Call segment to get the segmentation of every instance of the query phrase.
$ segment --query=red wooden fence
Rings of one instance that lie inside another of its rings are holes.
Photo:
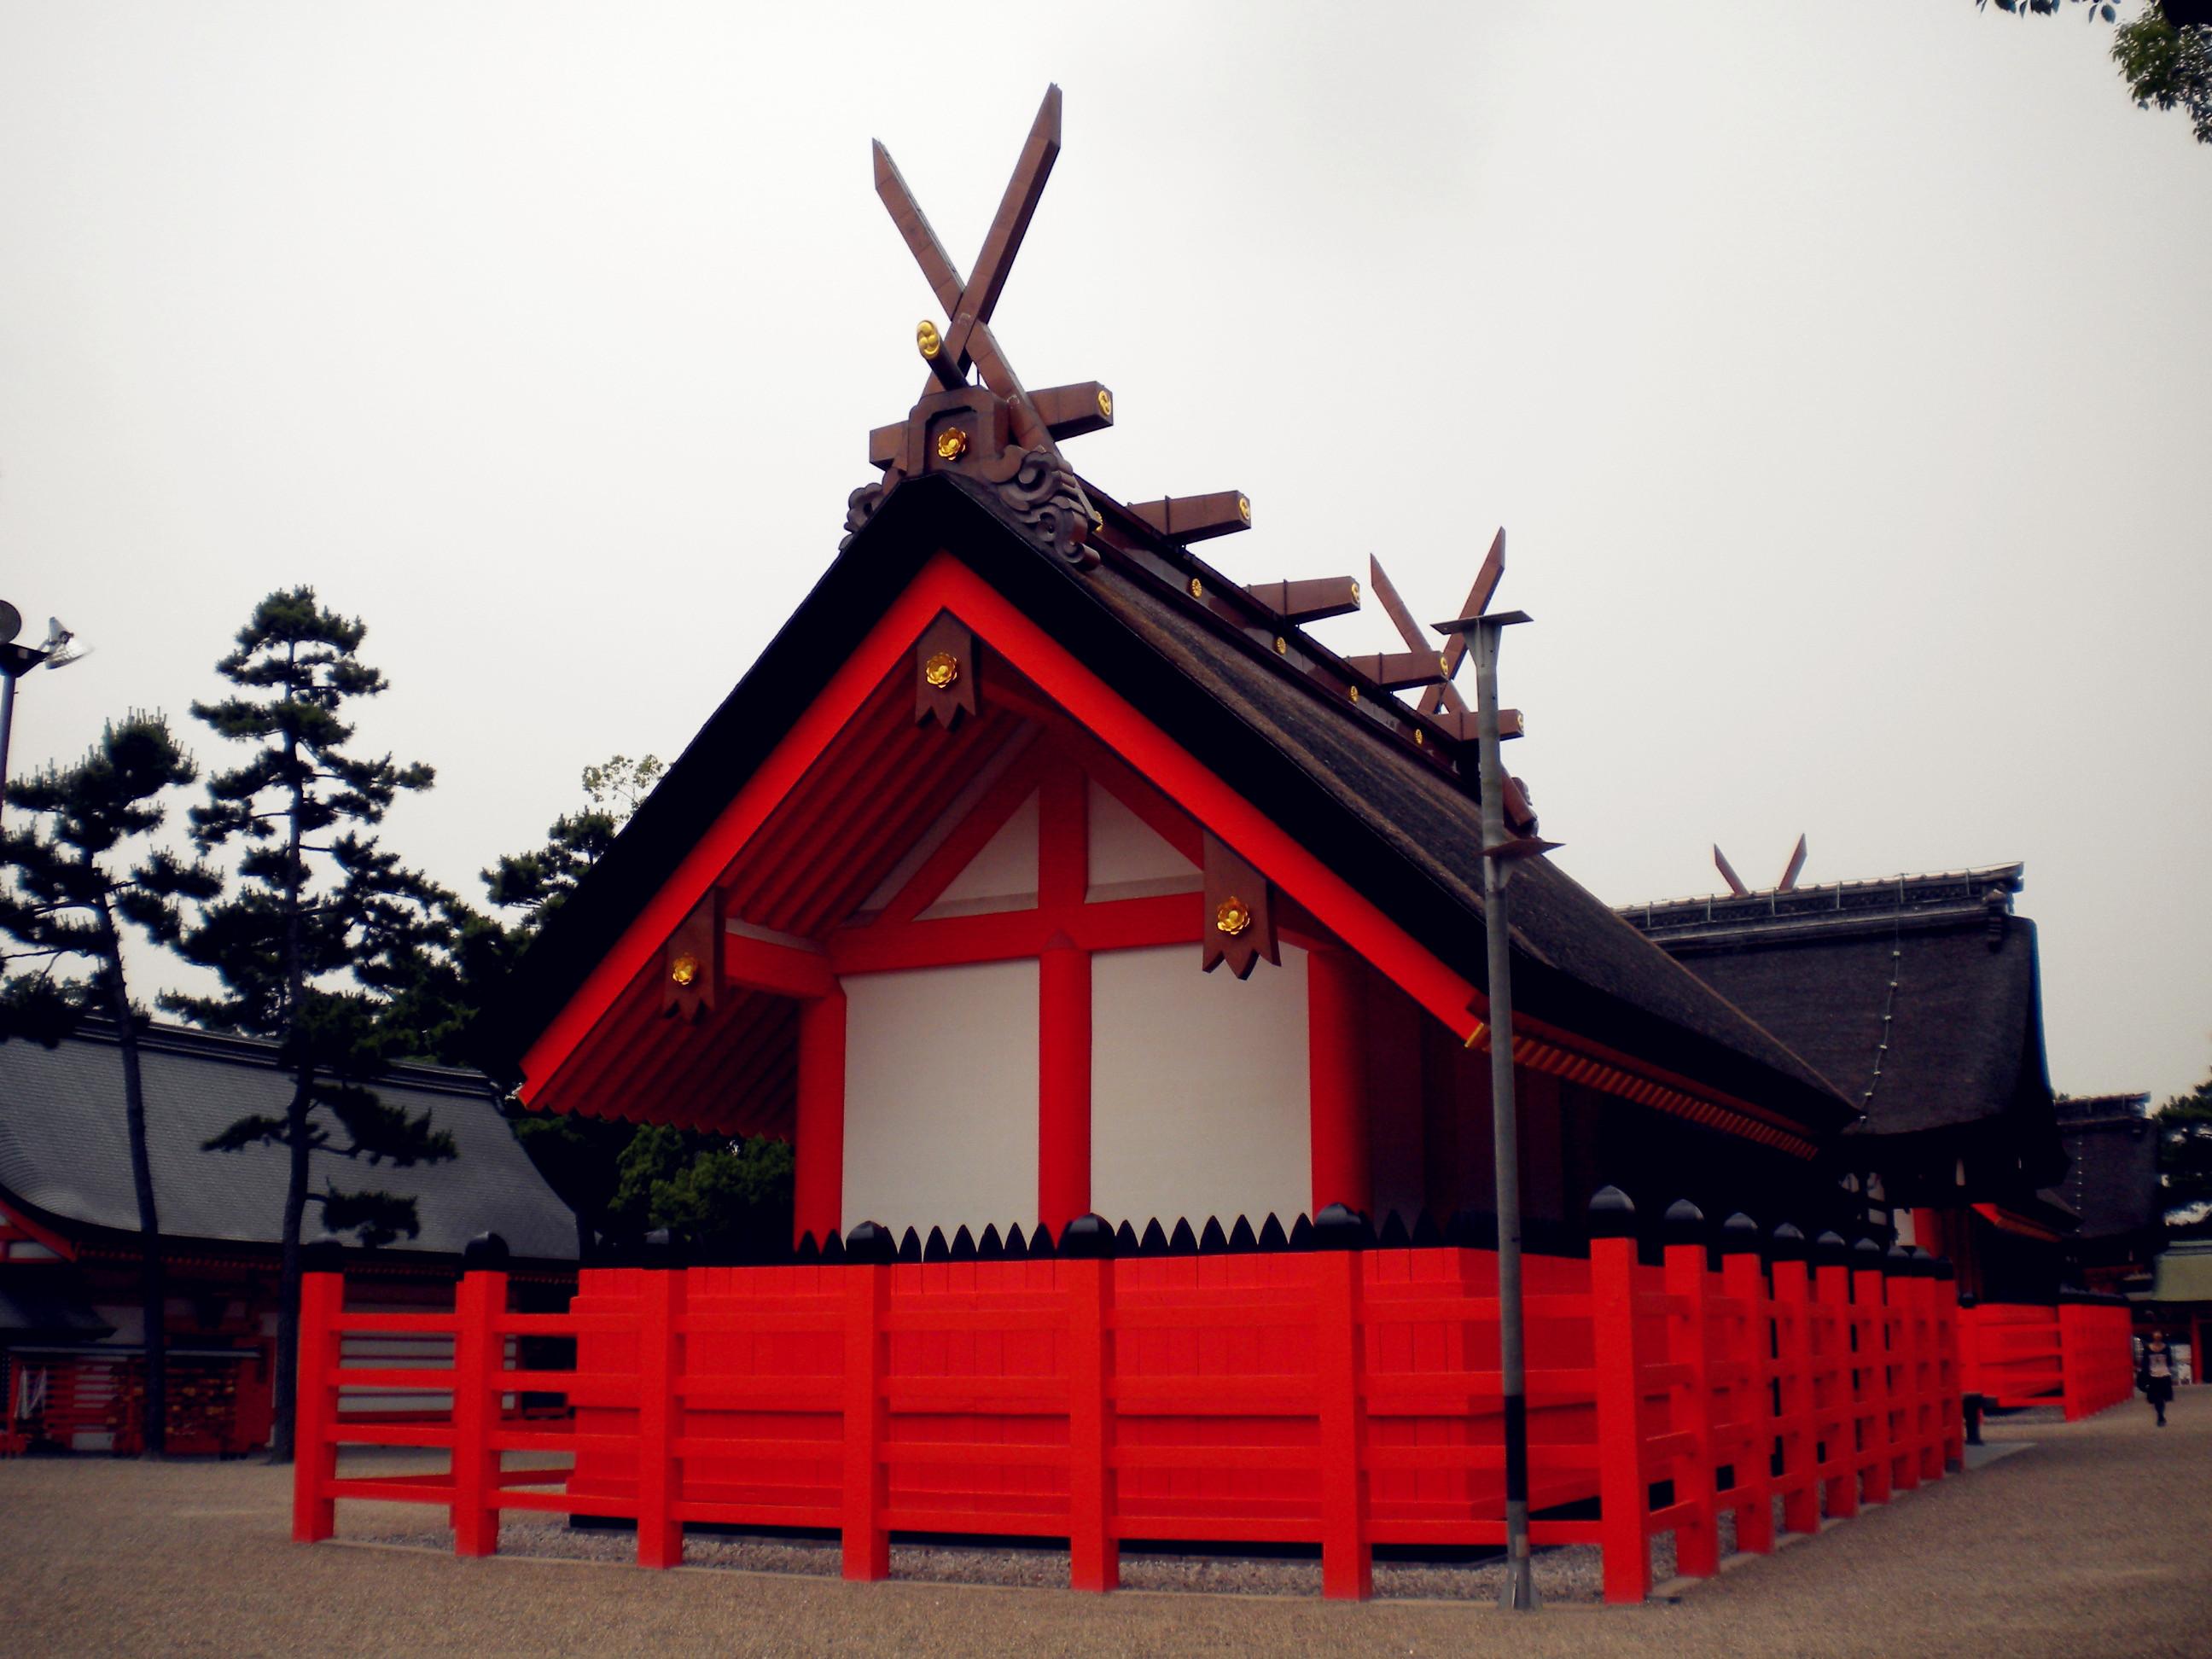
[[[892,1532],[1066,1538],[1075,1588],[1113,1589],[1124,1540],[1317,1543],[1328,1596],[1365,1596],[1376,1545],[1498,1545],[1504,1540],[1494,1255],[1469,1249],[1433,1248],[1153,1258],[586,1272],[567,1314],[510,1313],[503,1273],[468,1273],[450,1314],[343,1314],[341,1276],[309,1273],[303,1297],[295,1538],[329,1537],[337,1498],[422,1501],[449,1509],[460,1554],[494,1552],[502,1510],[635,1518],[641,1565],[676,1565],[687,1524],[799,1527],[840,1532],[847,1577],[884,1577]],[[1639,1264],[1632,1239],[1598,1239],[1589,1259],[1525,1257],[1533,1541],[1601,1546],[1607,1600],[1640,1601],[1650,1587],[1650,1538],[1672,1531],[1683,1573],[1717,1570],[1719,1515],[1733,1511],[1739,1548],[1771,1549],[1777,1524],[1799,1532],[1943,1474],[1960,1456],[1958,1320],[1950,1282],[1912,1274],[1727,1254],[1715,1272],[1701,1243],[1669,1246],[1662,1267]],[[452,1335],[451,1368],[339,1364],[343,1332]],[[343,1390],[452,1395],[442,1420],[362,1423],[339,1418]],[[447,1449],[451,1468],[438,1474],[342,1474],[338,1448],[360,1443]],[[506,1362],[507,1337],[573,1336],[575,1370],[523,1370]],[[553,1426],[501,1420],[501,1398],[524,1389],[564,1394],[574,1420]],[[507,1468],[507,1453],[566,1453],[564,1468]]]
[[[2135,1388],[2131,1310],[2123,1303],[2067,1298],[2054,1305],[1985,1303],[1960,1309],[1964,1389],[1998,1407],[2058,1407],[2069,1422],[2090,1415],[2130,1398]]]

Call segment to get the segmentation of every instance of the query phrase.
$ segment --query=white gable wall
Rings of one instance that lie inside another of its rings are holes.
[[[1228,1228],[1242,1214],[1256,1228],[1271,1212],[1285,1225],[1310,1206],[1311,1189],[1306,957],[1303,951],[1285,944],[1279,969],[1262,961],[1241,984],[1224,969],[1202,975],[1194,944],[1101,954],[1093,958],[1092,1127],[1091,1207],[1111,1221],[1190,1218],[1194,1231],[1214,1215]]]
[[[1097,902],[1174,892],[1198,890],[1202,884],[1199,870],[1118,799],[1093,781],[1087,783],[1088,881],[1087,902]]]
[[[945,888],[937,899],[920,914],[922,920],[1035,908],[1038,885],[1039,796],[1033,792]]]
[[[986,1224],[1036,1225],[1037,1195],[1038,1111],[1038,963],[1023,960],[846,977],[847,1036],[842,1228],[871,1219],[892,1229],[969,1226],[979,1235]]]

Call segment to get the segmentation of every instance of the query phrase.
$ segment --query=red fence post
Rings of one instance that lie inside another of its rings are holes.
[[[1841,1239],[1824,1233],[1814,1247],[1824,1254],[1814,1274],[1821,1347],[1822,1396],[1815,1413],[1825,1511],[1829,1517],[1849,1518],[1860,1512],[1860,1492],[1857,1471],[1859,1434],[1854,1325],[1850,1300],[1850,1272]]]
[[[1909,1252],[1900,1244],[1893,1244],[1882,1261],[1885,1402],[1882,1419],[1887,1433],[1887,1462],[1893,1492],[1915,1489],[1919,1482],[1918,1431],[1917,1419],[1915,1297]]]
[[[1819,1530],[1820,1511],[1809,1278],[1802,1236],[1794,1226],[1776,1233],[1771,1276],[1773,1302],[1777,1426],[1781,1467],[1777,1480],[1784,1497],[1782,1526],[1792,1533],[1814,1534]]]
[[[337,1322],[342,1311],[344,1282],[340,1273],[311,1272],[302,1275],[298,1330],[297,1384],[295,1425],[295,1462],[292,1538],[295,1542],[313,1543],[334,1534],[334,1501],[327,1494],[327,1484],[336,1477],[337,1446],[331,1437],[337,1408]]]
[[[1858,1430],[1856,1458],[1864,1502],[1887,1503],[1893,1494],[1890,1474],[1888,1363],[1884,1279],[1879,1250],[1869,1239],[1853,1249],[1851,1323],[1857,1346],[1853,1362],[1853,1409]]]
[[[1325,1249],[1313,1255],[1316,1271],[1316,1355],[1323,1590],[1327,1598],[1365,1600],[1372,1592],[1372,1551],[1369,1538],[1364,1461],[1366,1424],[1359,1375],[1364,1256],[1352,1249]]]
[[[507,1305],[508,1276],[504,1272],[465,1271],[457,1289],[453,1375],[451,1516],[457,1556],[478,1557],[496,1553],[500,1519],[495,1500],[498,1494],[501,1457],[490,1441],[498,1419],[503,1340],[493,1323]]]
[[[1664,1250],[1664,1275],[1668,1304],[1669,1358],[1684,1374],[1684,1380],[1669,1387],[1669,1420],[1674,1431],[1689,1435],[1692,1452],[1673,1464],[1674,1503],[1688,1507],[1690,1517],[1675,1524],[1677,1572],[1688,1577],[1711,1577],[1719,1570],[1714,1493],[1717,1480],[1712,1416],[1711,1345],[1712,1334],[1705,1245],[1701,1242],[1669,1243]],[[1703,1217],[1686,1201],[1668,1212],[1669,1231],[1689,1228],[1703,1231]]]
[[[1963,1468],[1964,1459],[1962,1318],[1957,1302],[1954,1271],[1948,1261],[1939,1259],[1936,1267],[1936,1280],[1930,1292],[1935,1311],[1937,1410],[1941,1428],[1940,1453],[1946,1469]]]
[[[2087,1389],[2091,1347],[2082,1317],[2088,1310],[2082,1305],[2062,1297],[2056,1310],[2063,1417],[2069,1423],[2088,1414],[2095,1408],[2088,1403]]]
[[[1632,1237],[1594,1237],[1589,1261],[1595,1395],[1601,1510],[1600,1528],[1605,1599],[1609,1602],[1641,1602],[1649,1593],[1650,1568],[1646,1528],[1649,1497],[1641,1419],[1642,1389],[1635,1316],[1636,1244]]]
[[[1119,1585],[1118,1540],[1115,1530],[1116,1485],[1112,1467],[1115,1439],[1111,1393],[1115,1344],[1112,1330],[1115,1266],[1109,1259],[1082,1259],[1061,1263],[1068,1290],[1069,1336],[1069,1460],[1071,1588],[1079,1590],[1109,1592]]]
[[[681,1472],[676,1449],[683,1409],[678,1387],[682,1375],[681,1323],[686,1302],[687,1271],[681,1268],[658,1268],[641,1272],[639,1300],[636,1559],[640,1566],[661,1570],[683,1564],[684,1528],[672,1511],[680,1487]]]
[[[878,1581],[888,1575],[889,1536],[884,1519],[888,1505],[888,1472],[882,1455],[888,1429],[888,1407],[884,1386],[886,1365],[884,1322],[889,1310],[891,1267],[878,1262],[842,1267],[847,1294],[844,1390],[842,1575],[848,1580]]]
[[[1723,1293],[1740,1305],[1729,1354],[1737,1370],[1735,1418],[1742,1428],[1742,1443],[1735,1455],[1733,1486],[1728,1498],[1735,1517],[1737,1549],[1745,1553],[1765,1553],[1773,1550],[1773,1456],[1778,1430],[1774,1379],[1781,1368],[1776,1358],[1778,1326],[1754,1229],[1738,1235],[1731,1229],[1723,1231]]]

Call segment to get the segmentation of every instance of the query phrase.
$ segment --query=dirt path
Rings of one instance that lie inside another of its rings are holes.
[[[1481,1607],[1127,1593],[1109,1597],[913,1583],[866,1585],[702,1569],[654,1575],[624,1567],[506,1559],[475,1562],[380,1548],[289,1546],[285,1473],[251,1464],[143,1466],[89,1459],[0,1462],[0,1648],[15,1654],[363,1655],[458,1653],[729,1654],[1018,1652],[1022,1655],[1220,1652],[1609,1654],[1972,1656],[2202,1654],[2212,1650],[2212,1389],[2190,1389],[2161,1432],[2138,1401],[2082,1424],[1994,1427],[1990,1437],[2037,1443],[1966,1478],[1954,1478],[1698,1589],[1680,1604],[1615,1610],[1562,1608],[1515,1620]],[[421,1525],[420,1511],[341,1505],[342,1532],[358,1539]]]

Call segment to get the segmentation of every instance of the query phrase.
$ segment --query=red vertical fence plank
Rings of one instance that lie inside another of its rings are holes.
[[[1946,1468],[1962,1468],[1964,1461],[1963,1398],[1965,1395],[1962,1322],[1957,1304],[1955,1279],[1948,1277],[1938,1279],[1933,1289],[1938,1370],[1938,1413],[1942,1427],[1941,1452]]]
[[[1893,1493],[1915,1489],[1919,1482],[1919,1464],[1914,1414],[1914,1334],[1911,1309],[1913,1279],[1901,1270],[1899,1257],[1892,1256],[1884,1265],[1882,1328],[1885,1334],[1885,1401],[1883,1419],[1887,1431],[1887,1462]]]
[[[642,1274],[639,1305],[636,1559],[641,1566],[662,1570],[683,1564],[684,1528],[672,1515],[681,1479],[675,1446],[682,1407],[678,1385],[682,1373],[680,1325],[687,1299],[687,1270],[672,1269]]]
[[[1115,1480],[1113,1468],[1115,1439],[1111,1395],[1115,1341],[1112,1333],[1115,1263],[1108,1260],[1083,1259],[1061,1264],[1068,1292],[1069,1462],[1071,1587],[1101,1593],[1119,1587]]]
[[[1738,1379],[1732,1416],[1743,1428],[1734,1465],[1735,1487],[1731,1493],[1738,1550],[1765,1554],[1775,1547],[1771,1496],[1774,1489],[1773,1451],[1781,1441],[1774,1384],[1779,1369],[1776,1359],[1778,1325],[1760,1255],[1754,1250],[1730,1251],[1723,1257],[1723,1292],[1736,1304],[1728,1352]]]
[[[1777,1481],[1784,1499],[1782,1525],[1790,1533],[1813,1534],[1819,1530],[1820,1507],[1818,1471],[1814,1335],[1808,1269],[1803,1261],[1777,1259],[1771,1268],[1774,1324],[1776,1395],[1778,1399],[1777,1425],[1781,1468]]]
[[[1673,1468],[1674,1501],[1689,1510],[1675,1525],[1677,1571],[1686,1577],[1711,1577],[1719,1571],[1715,1498],[1716,1462],[1712,1415],[1711,1345],[1713,1321],[1705,1244],[1668,1244],[1664,1252],[1664,1278],[1669,1304],[1668,1321],[1669,1354],[1683,1378],[1669,1387],[1669,1421],[1674,1432],[1689,1436],[1692,1449],[1688,1458],[1675,1459]]]
[[[500,1516],[496,1507],[501,1457],[490,1441],[498,1420],[502,1338],[494,1327],[495,1317],[506,1310],[508,1279],[504,1272],[471,1271],[464,1273],[456,1293],[456,1328],[454,1340],[451,1512],[457,1556],[478,1557],[496,1553]]]
[[[1885,1278],[1879,1267],[1852,1268],[1850,1322],[1856,1346],[1853,1358],[1853,1413],[1857,1424],[1856,1459],[1863,1501],[1886,1504],[1892,1496],[1889,1455],[1887,1363],[1884,1310]]]
[[[1363,1256],[1355,1251],[1331,1250],[1316,1254],[1316,1342],[1323,1595],[1331,1599],[1367,1600],[1372,1591],[1372,1551],[1368,1532],[1366,1476],[1364,1469],[1366,1425],[1360,1377]]]
[[[1814,1410],[1825,1515],[1835,1518],[1849,1518],[1859,1513],[1860,1494],[1857,1469],[1859,1437],[1850,1269],[1843,1264],[1822,1264],[1814,1272],[1820,1402]]]
[[[336,1475],[337,1447],[331,1437],[335,1425],[338,1351],[337,1322],[342,1310],[344,1281],[342,1273],[312,1272],[302,1276],[298,1330],[297,1386],[295,1423],[295,1465],[292,1536],[295,1542],[317,1542],[334,1534],[334,1502],[327,1494],[327,1485]]]
[[[888,1575],[889,1535],[883,1519],[888,1505],[888,1479],[883,1452],[889,1425],[884,1385],[885,1353],[884,1318],[889,1310],[891,1267],[872,1263],[842,1268],[847,1296],[844,1364],[842,1576],[848,1580],[880,1580]]]
[[[1635,1312],[1635,1242],[1628,1237],[1593,1239],[1590,1260],[1596,1427],[1600,1468],[1601,1539],[1605,1599],[1609,1602],[1634,1602],[1644,1600],[1650,1589],[1650,1555],[1646,1530],[1649,1497],[1640,1418],[1642,1366],[1637,1349]]]
[[[2074,1421],[2089,1413],[2084,1387],[2088,1349],[2082,1327],[2086,1307],[2063,1300],[2057,1309],[2063,1411],[2065,1421]]]

